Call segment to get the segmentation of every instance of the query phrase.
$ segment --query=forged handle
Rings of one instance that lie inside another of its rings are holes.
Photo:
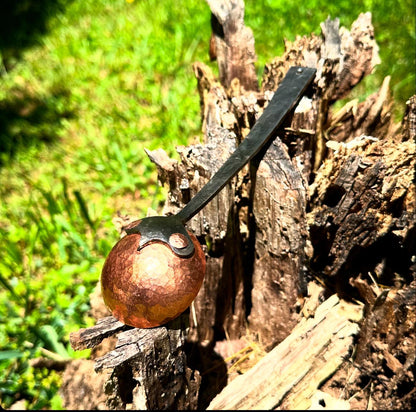
[[[290,68],[275,93],[272,99],[245,139],[202,189],[175,215],[183,224],[190,219],[209,203],[228,182],[253,158],[270,139],[275,136],[277,131],[291,111],[298,102],[314,78],[317,69],[295,66]]]

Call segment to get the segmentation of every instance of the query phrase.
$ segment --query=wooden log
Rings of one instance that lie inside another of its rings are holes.
[[[350,30],[340,26],[338,18],[332,20],[328,18],[325,22],[321,23],[322,35],[298,36],[294,42],[285,41],[285,52],[283,56],[274,58],[270,63],[266,64],[263,76],[261,91],[274,90],[290,65],[304,65],[317,68],[316,91],[304,109],[300,111],[293,119],[291,127],[282,139],[287,145],[293,158],[308,184],[318,168],[326,154],[325,142],[328,138],[327,133],[329,126],[328,121],[331,111],[331,105],[338,99],[345,97],[362,78],[371,73],[374,68],[380,61],[378,53],[379,48],[374,37],[374,29],[371,22],[371,13],[361,13],[353,23]]]
[[[359,332],[358,323],[362,317],[362,306],[349,303],[339,299],[336,295],[332,296],[319,306],[312,318],[303,318],[288,337],[273,349],[249,371],[233,380],[209,405],[208,410],[267,410],[279,408],[284,409],[307,409],[311,406],[313,397],[321,384],[333,374],[345,360],[350,357],[354,346],[354,338]]]
[[[379,90],[375,93],[369,96],[364,102],[360,103],[356,100],[352,100],[337,112],[331,112],[328,117],[328,126],[326,133],[328,140],[347,142],[359,136],[364,135],[379,137],[390,136],[394,136],[398,131],[399,123],[393,124],[391,114],[393,102],[390,96],[389,84],[390,82],[390,76],[386,76]]]
[[[365,304],[366,315],[363,321],[357,344],[355,360],[354,381],[344,386],[343,390],[346,397],[353,397],[359,402],[361,397],[372,402],[375,409],[389,409],[404,410],[409,409],[414,402],[416,393],[415,386],[416,334],[416,280],[403,287],[380,288],[376,283],[369,284],[367,280],[359,279],[351,279],[351,283],[358,288]],[[370,377],[371,383],[371,389],[367,387],[364,391],[357,390]],[[364,403],[352,404],[355,409],[360,409]]]

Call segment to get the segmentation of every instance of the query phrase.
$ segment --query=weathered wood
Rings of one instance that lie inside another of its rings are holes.
[[[327,140],[336,141],[342,141],[346,142],[356,137],[364,135],[379,137],[390,136],[396,135],[399,123],[393,124],[391,113],[393,102],[390,96],[389,84],[390,82],[390,75],[384,79],[379,91],[368,97],[364,102],[360,103],[356,100],[353,100],[348,103],[337,112],[331,112],[328,117],[328,126],[326,130],[326,134]]]
[[[253,207],[250,214],[254,217],[251,230],[255,233],[255,253],[253,248],[253,258],[251,282],[251,309],[248,319],[250,330],[258,335],[263,345],[269,349],[289,335],[299,319],[297,308],[297,298],[300,293],[305,294],[304,273],[306,243],[308,235],[306,224],[306,191],[299,171],[293,165],[285,147],[277,137],[260,162],[256,174],[252,174],[251,198]]]
[[[114,369],[133,358],[137,357],[144,353],[148,352],[153,345],[157,345],[158,342],[168,343],[169,347],[168,349],[174,352],[183,344],[184,332],[178,323],[179,328],[175,329],[164,327],[159,327],[148,329],[141,329],[135,328],[123,331],[118,336],[118,340],[115,349],[96,360],[95,368],[96,372],[106,368]]]
[[[358,349],[357,356],[359,356],[360,378],[364,379],[369,375],[378,376],[373,387],[372,399],[377,402],[377,409],[409,409],[416,399],[415,379],[416,343],[416,280],[401,288],[392,288],[386,293],[380,293],[369,311],[370,316],[366,317],[358,343]]]
[[[381,283],[392,284],[391,273],[397,273],[404,284],[412,279],[410,268],[414,251],[414,239],[416,227],[416,216],[414,182],[414,174],[416,155],[414,142],[410,140],[400,140],[399,135],[382,138],[361,135],[346,143],[328,142],[328,146],[333,150],[332,156],[327,159],[319,170],[315,181],[311,188],[311,211],[308,216],[312,241],[315,251],[312,261],[313,268],[332,278],[340,293],[351,293],[347,279],[361,274],[366,277],[370,271]],[[343,275],[348,272],[348,277]]]
[[[116,348],[102,357],[96,360],[95,370],[109,369],[113,372],[106,384],[106,392],[110,395],[106,404],[111,408],[125,408],[127,403],[131,403],[132,408],[138,410],[195,409],[197,405],[200,380],[198,372],[194,372],[187,368],[186,356],[184,351],[186,318],[183,316],[169,323],[169,326],[149,329],[133,329],[119,333]]]
[[[318,73],[318,86],[324,93],[326,99],[330,103],[345,97],[358,82],[365,76],[371,73],[376,65],[380,63],[379,48],[375,40],[371,12],[361,13],[351,26],[350,30],[340,26],[338,18],[333,19],[329,18],[321,24],[322,36],[312,35],[302,37],[298,36],[294,42],[285,41],[285,52],[283,56],[274,58],[265,68],[262,81],[262,90],[276,90],[278,84],[289,66],[297,64],[319,68],[321,73]]]
[[[258,90],[258,81],[254,64],[257,59],[254,46],[254,38],[251,29],[244,25],[244,0],[207,0],[212,12],[211,25],[213,33],[213,41],[215,44],[215,54],[218,64],[220,81],[225,87],[229,88],[234,80],[247,91],[252,90]]]
[[[362,306],[345,302],[333,295],[318,307],[312,319],[303,318],[288,337],[271,351],[254,367],[243,375],[234,379],[209,405],[208,410],[248,410],[252,409],[265,410],[275,409],[280,406],[284,409],[308,409],[311,405],[311,399],[323,381],[329,378],[345,360],[349,358],[354,345],[354,338],[360,329],[357,323],[362,319]]]
[[[70,334],[70,342],[72,349],[77,350],[81,350],[89,348],[93,348],[100,344],[104,339],[113,335],[116,333],[130,328],[130,327],[122,323],[112,316],[109,316],[98,320],[96,325],[92,327],[88,328],[83,328],[77,331]]]
[[[415,140],[416,136],[416,95],[412,95],[406,103],[406,111],[403,120],[402,136],[402,140]]]
[[[362,300],[365,304],[364,311],[365,315],[362,322],[355,350],[355,355],[352,363],[344,363],[334,376],[322,385],[321,390],[331,393],[333,397],[338,398],[349,399],[350,409],[357,410],[367,409],[382,410],[410,410],[416,398],[415,382],[416,336],[416,281],[402,287],[382,287],[370,280],[358,278],[351,279],[351,283],[358,289]]]
[[[107,406],[111,409],[125,409],[129,405],[134,409],[196,409],[198,401],[198,392],[200,384],[200,378],[199,373],[188,368],[184,345],[188,320],[185,314],[163,326],[150,329],[140,329],[128,327],[110,316],[99,321],[96,326],[71,334],[71,345],[76,350],[94,347],[107,337],[119,332],[116,347],[105,355],[95,360],[95,372],[109,370],[111,374],[105,385],[105,392],[108,396],[106,402]]]
[[[144,330],[122,328],[110,316],[94,327],[71,334],[71,343],[75,349],[93,347],[107,337],[119,333],[116,348],[97,359],[95,366],[98,371],[111,371],[106,387],[108,408],[203,409],[225,383],[224,361],[213,366],[208,363],[215,343],[226,338],[236,340],[248,334],[269,349],[281,341],[254,369],[232,381],[211,404],[209,408],[306,408],[316,406],[324,398],[331,401],[341,396],[334,388],[347,388],[351,404],[360,398],[360,388],[349,379],[351,374],[370,380],[372,364],[385,376],[396,374],[388,391],[396,396],[414,380],[410,365],[416,354],[408,349],[415,340],[407,303],[414,295],[414,286],[406,290],[414,272],[416,201],[414,186],[416,114],[416,97],[410,98],[402,125],[393,124],[388,76],[379,91],[360,103],[352,101],[336,112],[331,104],[346,95],[380,60],[369,13],[360,15],[349,30],[339,26],[339,21],[328,19],[321,25],[322,35],[306,36],[287,43],[285,54],[266,65],[260,90],[256,87],[254,40],[244,25],[244,5],[242,0],[209,2],[213,16],[213,43],[220,70],[220,80],[203,63],[194,63],[193,68],[198,81],[204,142],[177,149],[181,161],[170,159],[163,150],[147,151],[150,159],[156,164],[160,181],[168,186],[168,196],[162,214],[176,213],[213,175],[245,137],[266,106],[290,65],[304,65],[318,68],[314,86],[302,100],[278,137],[228,184],[186,227],[196,235],[203,246],[207,260],[206,276],[202,287],[190,310],[179,318],[180,325]],[[355,298],[365,302],[367,318],[363,322],[357,348],[353,342],[361,309],[334,296],[327,300],[310,320],[302,317],[311,312],[312,297],[306,297],[303,308],[298,299],[304,273],[320,279],[333,294],[333,286],[341,297]],[[389,290],[373,295],[370,281],[388,284]],[[352,347],[360,352],[352,373],[349,358]],[[118,217],[115,222],[120,231],[131,217]],[[389,405],[386,396],[379,395],[379,405]],[[380,393],[385,382],[375,381]],[[373,360],[375,352],[381,360]],[[211,382],[212,370],[217,374]]]
[[[188,227],[205,244],[207,256],[207,274],[202,288],[195,301],[189,339],[209,344],[226,335],[233,339],[245,335],[247,326],[260,337],[265,345],[271,347],[285,337],[298,320],[297,297],[302,288],[301,281],[310,253],[306,216],[308,193],[307,189],[314,167],[318,167],[327,149],[324,143],[331,103],[334,97],[343,95],[355,85],[357,76],[364,76],[377,64],[378,48],[372,36],[371,14],[361,15],[350,31],[339,27],[339,21],[329,19],[322,25],[323,35],[299,38],[292,44],[287,42],[285,55],[266,66],[261,92],[251,92],[216,81],[210,69],[199,62],[193,66],[197,77],[203,118],[204,144],[178,149],[182,162],[159,171],[160,179],[169,184],[169,195],[163,213],[174,213],[206,183],[249,131],[267,104],[290,65],[307,65],[318,68],[313,93],[303,98],[290,123],[270,147],[262,153],[263,160],[243,169],[233,181],[204,209],[188,223]],[[351,45],[361,41],[365,52],[358,55]],[[345,78],[350,62],[354,62],[355,74]],[[212,12],[225,14],[230,11],[225,7]]]
[[[371,13],[360,14],[349,30],[339,26],[339,19],[328,19],[321,24],[322,36],[311,35],[302,37],[298,36],[294,42],[285,41],[285,52],[282,57],[277,57],[265,66],[262,82],[262,91],[275,90],[290,65],[304,65],[317,68],[318,72],[315,83],[317,88],[316,92],[311,98],[304,110],[293,118],[291,127],[286,136],[282,136],[283,141],[288,144],[291,153],[306,181],[310,181],[311,173],[318,169],[326,153],[325,143],[327,139],[328,119],[332,103],[341,98],[345,97],[362,78],[371,72],[380,61],[378,53],[379,49],[374,37],[374,31],[371,21]]]

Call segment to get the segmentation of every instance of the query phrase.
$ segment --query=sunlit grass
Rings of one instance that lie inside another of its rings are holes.
[[[0,390],[0,403],[6,407],[21,397],[33,408],[49,407],[56,402],[59,374],[29,367],[30,359],[52,352],[62,357],[75,356],[68,343],[69,332],[88,325],[89,295],[96,284],[105,258],[118,236],[112,221],[116,212],[142,215],[149,206],[157,208],[162,198],[156,179],[156,171],[145,154],[144,148],[163,147],[172,155],[176,144],[185,144],[190,136],[199,133],[199,100],[190,63],[205,54],[204,35],[209,37],[209,10],[197,2],[186,8],[176,8],[173,2],[145,2],[129,4],[123,1],[79,1],[69,4],[67,11],[51,22],[51,31],[39,45],[24,52],[23,57],[3,78],[0,91],[1,109],[8,113],[2,150],[0,224],[2,243],[0,251],[0,318],[0,368],[4,377]]]

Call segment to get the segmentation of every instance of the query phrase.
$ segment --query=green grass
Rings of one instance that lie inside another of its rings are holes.
[[[148,207],[159,209],[165,193],[157,185],[155,168],[146,157],[144,149],[164,148],[172,156],[176,145],[188,143],[191,138],[201,136],[199,101],[191,65],[196,59],[216,67],[208,61],[208,45],[210,34],[210,11],[204,0],[195,0],[179,3],[173,1],[137,0],[130,3],[123,0],[60,0],[61,11],[49,15],[45,28],[35,42],[17,51],[0,43],[4,66],[0,82],[0,405],[5,408],[22,398],[30,409],[62,407],[57,393],[61,378],[60,373],[31,367],[31,360],[40,356],[50,356],[60,359],[89,355],[71,351],[68,339],[70,332],[92,324],[89,315],[89,295],[97,283],[105,257],[119,236],[111,220],[116,213],[144,215]],[[279,0],[259,2],[246,0],[246,24],[254,30],[258,59],[257,67],[260,78],[264,63],[283,52],[283,37],[293,40],[296,34],[320,33],[319,24],[329,15],[340,18],[342,24],[348,28],[359,12],[372,10],[382,64],[357,92],[362,96],[376,91],[385,75],[392,75],[393,94],[400,108],[414,91],[414,1],[364,1],[353,6],[347,1],[328,3],[321,1],[291,4]]]

